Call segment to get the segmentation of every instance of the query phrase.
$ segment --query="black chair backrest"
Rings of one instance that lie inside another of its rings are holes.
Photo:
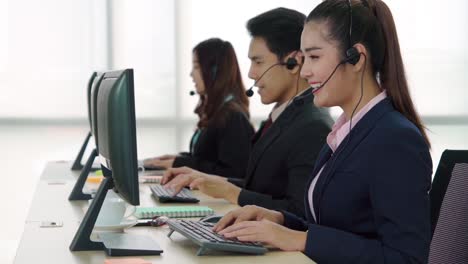
[[[468,263],[468,150],[445,150],[439,163],[432,185],[430,193],[432,233],[432,238],[429,259],[429,263],[433,264],[446,263]]]

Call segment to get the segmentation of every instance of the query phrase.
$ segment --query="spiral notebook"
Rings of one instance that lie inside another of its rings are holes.
[[[203,206],[164,206],[162,207],[138,207],[134,214],[137,218],[141,219],[145,219],[152,218],[156,216],[165,216],[173,218],[180,218],[199,217],[203,217],[214,214],[214,212],[211,208]]]

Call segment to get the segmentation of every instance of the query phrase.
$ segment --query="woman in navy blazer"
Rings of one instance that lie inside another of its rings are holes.
[[[314,88],[314,103],[318,106],[340,106],[344,113],[338,119],[327,139],[327,143],[322,149],[307,187],[305,196],[306,220],[287,212],[280,212],[253,206],[242,207],[225,215],[213,229],[227,237],[235,237],[243,241],[260,241],[285,250],[300,250],[317,263],[427,263],[431,232],[428,190],[430,189],[432,169],[429,141],[409,95],[394,22],[390,11],[386,4],[378,0],[357,1],[343,0],[327,0],[318,5],[308,16],[302,35],[301,46],[305,59],[301,74]]]

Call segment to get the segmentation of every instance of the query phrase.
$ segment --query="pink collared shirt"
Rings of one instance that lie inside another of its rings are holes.
[[[327,143],[333,152],[335,152],[344,139],[350,132],[350,122],[343,113],[337,120],[333,126],[332,131],[328,134],[327,139]],[[376,96],[365,105],[358,113],[353,116],[352,120],[351,129],[369,112],[372,108],[387,97],[386,91],[384,89],[381,93]],[[326,164],[326,162],[313,180],[309,188],[308,193],[308,199],[310,206],[310,210],[316,222],[317,221],[314,209],[313,200],[313,193],[315,186],[322,171]]]

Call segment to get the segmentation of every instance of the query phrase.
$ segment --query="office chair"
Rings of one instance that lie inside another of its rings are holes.
[[[468,150],[444,150],[435,175],[430,193],[431,211],[432,237],[428,264],[435,264],[468,263]]]

